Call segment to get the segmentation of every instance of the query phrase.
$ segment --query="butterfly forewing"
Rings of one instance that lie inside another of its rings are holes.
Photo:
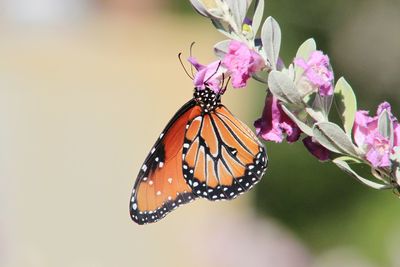
[[[258,139],[247,126],[232,115],[223,105],[219,105],[216,109],[208,113],[193,113],[194,117],[186,126],[185,140],[183,146],[183,175],[195,195],[211,200],[230,199],[234,198],[248,190],[262,178],[267,166],[267,158],[265,149]]]
[[[192,189],[188,185],[183,177],[182,168],[182,154],[184,138],[187,122],[197,115],[198,108],[192,99],[178,111],[168,124],[162,133],[143,164],[135,183],[130,202],[130,210],[131,218],[140,225],[157,221],[162,218],[173,209],[185,203],[192,201],[196,196],[192,193]]]

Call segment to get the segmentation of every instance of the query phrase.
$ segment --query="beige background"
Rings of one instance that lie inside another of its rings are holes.
[[[1,29],[0,56],[0,130],[1,224],[0,232],[1,266],[41,267],[52,266],[68,267],[99,266],[240,266],[253,261],[254,266],[292,266],[292,262],[308,267],[308,253],[292,236],[275,224],[257,219],[247,201],[251,193],[232,202],[214,203],[200,200],[179,209],[157,224],[141,227],[131,222],[128,213],[128,203],[134,179],[145,157],[159,133],[173,114],[192,94],[192,83],[183,72],[177,59],[178,51],[187,52],[191,42],[196,40],[195,55],[204,63],[213,60],[211,47],[221,36],[210,31],[208,23],[201,19],[190,21],[148,12],[145,16],[124,16],[106,13],[72,23],[39,24],[4,23]],[[252,101],[252,93],[242,91],[225,95],[224,102],[235,113],[251,122],[251,118],[247,117],[246,105]],[[281,257],[289,253],[291,258]]]
[[[180,208],[158,223],[140,227],[130,220],[128,208],[130,194],[137,172],[154,141],[170,118],[192,95],[192,83],[184,73],[177,59],[178,52],[188,52],[190,43],[196,41],[194,54],[203,64],[214,60],[211,47],[223,38],[201,17],[167,15],[162,1],[110,0],[93,1],[41,0],[0,0],[0,267],[53,267],[196,266],[331,267],[374,267],[353,247],[339,247],[314,255],[289,231],[270,218],[261,218],[254,212],[250,201],[254,194],[250,192],[234,201],[214,203],[200,200]],[[399,35],[396,27],[399,17],[391,5],[381,5],[374,1],[366,1],[333,35],[331,44],[336,62],[353,71],[352,77],[372,76],[378,94],[398,81],[399,76],[392,73],[399,64]],[[262,110],[258,92],[259,86],[244,90],[229,90],[222,100],[236,115],[250,125]],[[372,45],[387,55],[377,53],[366,57],[369,41],[380,39]],[[396,246],[389,253],[396,267],[398,260]],[[398,236],[394,235],[390,240],[397,244]],[[268,187],[268,174],[262,183]]]

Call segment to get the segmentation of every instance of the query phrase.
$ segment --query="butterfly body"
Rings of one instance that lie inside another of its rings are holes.
[[[130,207],[131,218],[139,224],[151,223],[159,220],[172,210],[183,204],[190,202],[197,198],[206,198],[213,201],[235,198],[248,190],[262,178],[267,166],[267,158],[265,149],[251,130],[244,124],[232,115],[221,102],[221,96],[208,88],[201,90],[196,88],[192,99],[188,102],[175,114],[162,133],[143,164],[135,183],[131,198]]]

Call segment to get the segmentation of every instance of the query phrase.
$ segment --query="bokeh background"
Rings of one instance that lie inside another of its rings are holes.
[[[170,117],[192,95],[192,84],[183,72],[177,59],[178,52],[188,53],[190,42],[195,41],[194,55],[202,62],[213,61],[212,46],[224,37],[216,32],[208,21],[195,13],[186,0],[0,0],[0,266],[9,267],[211,266],[318,267],[400,267],[400,226],[399,200],[390,192],[378,192],[360,185],[330,164],[322,164],[307,153],[301,144],[266,144],[270,159],[269,171],[253,191],[234,201],[214,203],[200,200],[180,208],[158,223],[146,226],[138,226],[129,220],[128,203],[134,179],[148,151]],[[360,108],[375,111],[377,105],[384,100],[391,101],[395,115],[400,116],[400,1],[365,1],[267,0],[266,15],[273,15],[280,23],[283,34],[282,56],[287,62],[292,59],[298,46],[307,38],[314,37],[320,49],[329,54],[336,74],[345,76],[355,89]],[[239,117],[250,125],[261,114],[265,89],[255,81],[245,90],[228,90],[222,101]]]

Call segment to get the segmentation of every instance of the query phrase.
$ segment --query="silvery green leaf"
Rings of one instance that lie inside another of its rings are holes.
[[[392,187],[391,185],[386,185],[378,183],[373,182],[368,179],[362,177],[353,170],[347,162],[340,157],[333,160],[333,162],[342,170],[347,173],[361,183],[375,189],[380,190],[393,188]]]
[[[239,0],[234,2],[238,3],[237,4],[237,8],[239,16],[238,26],[239,25],[241,27],[245,19],[247,13],[248,7],[248,1]]]
[[[301,130],[303,132],[307,135],[312,137],[313,135],[313,131],[311,127],[310,127],[302,121],[295,115],[290,111],[288,107],[285,106],[285,104],[282,104],[282,110],[287,114],[290,119],[296,123],[296,124]]]
[[[261,35],[262,42],[263,44],[263,48],[266,54],[267,60],[270,62],[272,69],[276,69],[276,65],[279,57],[280,48],[281,44],[281,31],[279,25],[276,20],[271,17],[268,17],[264,23],[262,28]]]
[[[400,147],[394,147],[393,149],[393,153],[391,153],[390,158],[390,159],[392,162],[392,177],[393,175],[395,179],[397,184],[400,185]]]
[[[255,11],[254,13],[252,27],[255,35],[256,35],[261,24],[263,18],[264,8],[264,0],[256,0],[255,7]]]
[[[201,15],[207,17],[209,17],[210,14],[208,12],[206,8],[203,3],[199,0],[190,0],[191,3],[195,10]]]
[[[394,173],[395,177],[395,178],[397,185],[400,185],[400,168],[398,165],[395,169]]]
[[[335,102],[342,120],[344,125],[345,132],[349,135],[351,135],[352,129],[354,124],[355,116],[357,110],[357,106],[356,97],[351,86],[348,83],[342,76],[337,82],[335,88],[334,92],[335,96]]]
[[[246,15],[247,9],[247,1],[239,0],[225,0],[225,1],[228,5],[230,12],[233,17],[235,25],[232,27],[236,29],[241,29],[242,24]]]
[[[269,87],[271,91],[277,98],[286,103],[290,103],[298,105],[303,103],[300,95],[297,90],[293,82],[288,75],[278,71],[273,70],[269,75],[268,80]]]
[[[329,111],[330,111],[333,99],[333,96],[323,96],[317,93],[315,96],[313,104],[313,108],[316,112],[321,113],[324,118],[323,120],[328,120]]]
[[[230,40],[225,40],[217,43],[214,47],[214,53],[221,59],[223,58],[228,51],[229,43],[232,41]]]
[[[221,33],[228,37],[228,38],[235,39],[235,36],[227,30],[221,21],[215,18],[211,18],[212,23],[220,33]]]
[[[316,43],[314,39],[312,38],[308,39],[299,47],[299,48],[296,54],[296,58],[302,58],[306,60],[307,60],[314,51],[316,51]]]
[[[220,19],[222,20],[224,17],[224,11],[222,9],[218,8],[210,8],[209,7],[208,12],[213,18]]]
[[[262,71],[261,72],[253,73],[252,76],[256,81],[266,84],[268,83],[267,73]]]
[[[338,159],[344,161],[354,163],[361,164],[364,162],[358,158],[353,157],[349,156],[341,156],[336,159]]]
[[[357,153],[355,148],[351,140],[347,134],[337,125],[333,123],[329,122],[321,122],[314,125],[313,133],[316,140],[322,145],[328,149],[336,153],[351,155],[357,157]]]
[[[388,179],[387,175],[379,170],[380,169],[376,169],[372,167],[371,168],[371,174],[377,179],[385,183],[390,183],[390,178]]]
[[[296,54],[296,58],[301,58],[305,60],[307,60],[314,51],[316,51],[316,44],[314,39],[313,38],[309,38],[311,39],[306,40],[299,48]],[[296,79],[295,82],[297,83],[299,79],[300,79],[304,72],[304,69],[296,65],[295,68],[296,75]]]
[[[322,111],[315,110],[312,108],[307,107],[306,110],[306,111],[316,122],[320,122],[327,121],[327,119]]]
[[[388,114],[387,110],[384,110],[380,115],[378,119],[378,130],[381,135],[390,140],[390,144],[392,148],[394,141],[393,125],[391,121],[389,113]]]
[[[287,69],[285,68],[282,69],[282,73],[286,74],[287,75],[288,75],[291,80],[294,80],[295,76],[293,63],[292,65],[291,63]]]

